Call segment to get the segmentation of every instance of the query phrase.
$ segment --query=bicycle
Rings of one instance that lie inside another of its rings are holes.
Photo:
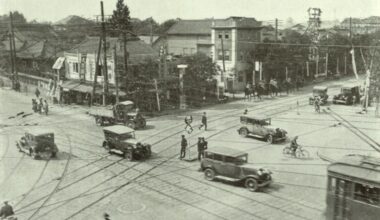
[[[286,155],[290,155],[297,158],[309,158],[310,156],[309,152],[306,150],[302,148],[303,147],[299,145],[294,153],[292,149],[290,146],[286,146],[283,150],[283,154]]]

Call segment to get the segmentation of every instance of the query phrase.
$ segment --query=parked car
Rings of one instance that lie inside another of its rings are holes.
[[[111,153],[113,152],[121,154],[128,160],[131,161],[135,159],[145,159],[150,157],[152,152],[151,151],[151,145],[145,143],[141,143],[140,141],[135,138],[135,131],[128,127],[120,125],[114,125],[112,126],[104,127],[103,130],[105,138],[102,145],[107,151]]]
[[[332,102],[335,104],[341,104],[350,105],[361,102],[360,101],[360,90],[359,86],[355,85],[344,85],[343,87],[342,85],[341,91],[339,94],[334,96]]]
[[[309,104],[312,105],[314,104],[314,101],[317,96],[319,96],[321,101],[321,105],[327,104],[328,96],[327,91],[328,93],[328,88],[324,86],[314,86],[313,88],[313,92],[311,96],[310,98],[309,96]]]
[[[272,181],[271,171],[263,168],[259,168],[253,165],[248,163],[248,154],[231,148],[221,147],[205,150],[204,157],[201,161],[201,169],[204,173],[206,179],[210,181],[216,179],[220,179],[235,182],[243,183],[246,188],[251,191],[258,191],[260,188],[268,186]]]
[[[94,107],[90,108],[89,114],[95,117],[95,123],[100,126],[107,125],[113,125],[119,123],[121,123],[133,129],[142,129],[146,127],[146,120],[139,111],[133,110],[134,103],[131,101],[124,101],[119,103],[112,106],[108,106],[107,108],[99,107],[98,108]]]
[[[23,137],[21,137],[20,141],[16,142],[16,145],[20,152],[23,152],[27,154],[35,159],[48,158],[55,158],[58,151],[58,149],[54,141],[54,133],[46,131],[42,129],[36,129],[34,130],[29,130],[29,131],[25,133]]]
[[[271,125],[271,119],[270,117],[255,115],[244,115],[240,117],[240,121],[242,125],[243,126],[238,129],[239,134],[244,137],[251,136],[264,139],[269,143],[271,144],[275,142],[284,140],[288,137],[286,137],[287,132],[283,129],[277,128]]]

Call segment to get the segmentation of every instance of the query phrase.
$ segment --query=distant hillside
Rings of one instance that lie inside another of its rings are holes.
[[[54,23],[56,25],[77,25],[90,24],[94,24],[94,22],[90,20],[83,18],[79,16],[73,15],[71,15],[67,17]]]
[[[352,23],[357,24],[376,24],[380,23],[380,16],[369,16],[371,17],[363,18],[352,18]],[[346,18],[340,23],[343,24],[349,24],[350,20],[350,18]]]

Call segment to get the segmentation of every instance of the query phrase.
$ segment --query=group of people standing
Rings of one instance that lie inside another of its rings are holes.
[[[204,137],[199,137],[198,140],[198,160],[200,160],[202,156],[203,158],[204,150],[208,149],[207,148],[207,142]],[[186,155],[186,151],[188,146],[187,138],[186,140],[185,135],[182,135],[181,138],[181,144],[180,157],[178,157],[182,160]],[[194,128],[190,125],[193,121],[193,117],[190,115],[185,117],[185,128],[184,128],[188,133],[188,134],[192,133],[193,129]],[[203,127],[206,132],[207,128],[207,117],[206,112],[203,112],[203,114],[201,120],[201,125],[198,127],[200,131]]]
[[[49,108],[48,103],[46,99],[44,100],[38,96],[40,96],[40,92],[37,87],[36,89],[35,94],[36,95],[36,99],[32,99],[32,110],[36,113],[46,113],[44,114],[48,115]]]

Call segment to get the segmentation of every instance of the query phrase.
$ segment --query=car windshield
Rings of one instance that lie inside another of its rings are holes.
[[[351,94],[352,92],[350,88],[342,88],[342,93],[345,94]]]
[[[247,163],[247,155],[242,155],[244,156],[237,157],[235,158],[236,162],[235,163],[240,165],[243,164]]]
[[[316,95],[320,96],[325,94],[325,90],[313,90],[313,94]]]
[[[267,120],[262,120],[259,122],[261,126],[262,125],[270,125],[271,123],[270,124],[270,119],[265,119]]]
[[[129,132],[131,133],[126,133],[119,135],[119,139],[121,140],[132,139],[130,138],[135,138],[135,136],[134,132]]]

